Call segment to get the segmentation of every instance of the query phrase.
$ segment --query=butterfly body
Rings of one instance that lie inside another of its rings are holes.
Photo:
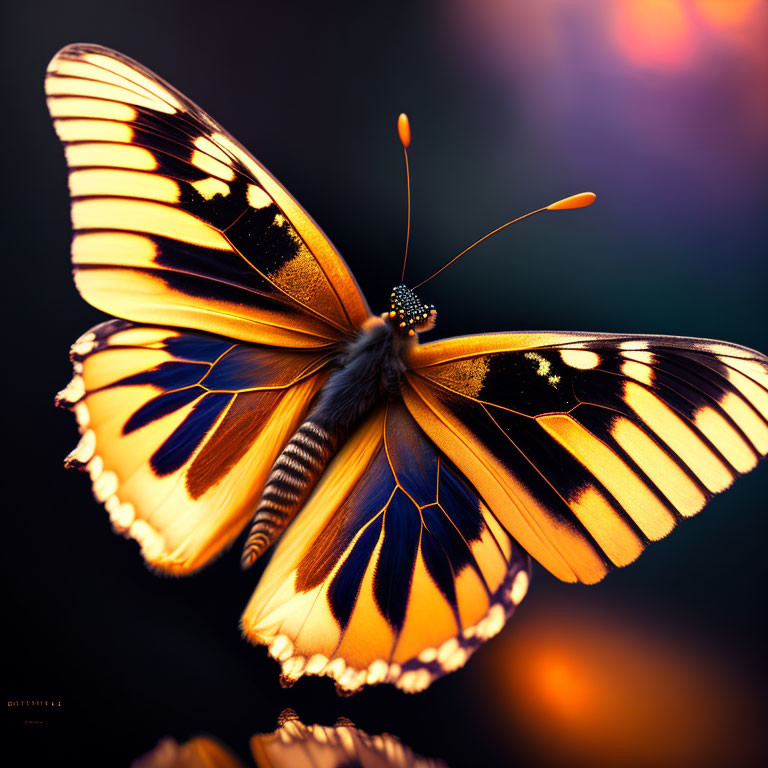
[[[527,592],[532,557],[562,581],[596,583],[613,568],[625,566],[768,455],[768,358],[760,352],[727,342],[687,337],[559,331],[481,334],[420,343],[415,336],[433,327],[438,313],[402,284],[393,288],[388,312],[374,316],[345,262],[319,227],[267,170],[197,105],[136,61],[103,47],[79,43],[62,49],[48,65],[47,102],[69,166],[75,282],[84,299],[115,318],[85,332],[72,347],[73,379],[56,401],[75,413],[81,438],[66,464],[85,470],[116,531],[136,540],[149,567],[166,574],[189,575],[223,553],[253,519],[243,564],[276,544],[241,621],[242,633],[280,662],[286,685],[305,674],[328,675],[345,694],[384,681],[413,693],[463,665],[480,645],[501,630]],[[595,196],[583,192],[532,213],[588,206]],[[411,132],[400,130],[404,148]]]
[[[254,517],[241,560],[244,567],[250,566],[279,536],[309,495],[338,445],[345,440],[378,403],[399,394],[400,382],[406,369],[405,350],[415,341],[386,314],[381,317],[373,316],[366,321],[354,339],[343,344],[335,361],[336,366],[321,389],[306,419],[289,441],[272,467]]]

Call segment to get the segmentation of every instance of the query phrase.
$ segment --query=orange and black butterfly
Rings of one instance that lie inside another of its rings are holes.
[[[768,357],[741,346],[694,338],[563,332],[496,333],[419,344],[419,334],[434,326],[437,311],[403,284],[393,290],[389,309],[373,315],[346,264],[311,218],[259,163],[197,106],[135,61],[102,47],[72,44],[53,57],[46,80],[49,109],[66,152],[72,205],[74,278],[81,295],[94,306],[117,317],[86,332],[72,347],[75,375],[58,401],[75,412],[82,437],[67,463],[87,470],[116,530],[136,539],[149,566],[166,574],[189,574],[214,559],[250,524],[242,560],[246,566],[275,543],[274,553],[241,619],[244,635],[280,661],[286,685],[304,674],[331,675],[342,693],[384,681],[413,692],[463,665],[480,644],[500,631],[527,591],[531,556],[563,581],[597,583],[613,566],[624,566],[768,454]],[[585,206],[595,197],[585,192],[541,210]],[[399,127],[404,146],[410,141],[404,118]]]

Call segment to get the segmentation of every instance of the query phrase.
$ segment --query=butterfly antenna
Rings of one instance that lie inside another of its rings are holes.
[[[550,211],[572,209],[585,207],[591,205],[596,198],[596,194],[589,192],[583,192],[563,199],[514,219],[493,230],[469,246],[429,277],[416,285],[414,289],[418,288],[434,278],[473,248],[482,242],[509,226],[526,218],[545,211]]]
[[[401,113],[398,118],[397,125],[399,137],[403,147],[405,160],[407,195],[407,224],[405,250],[401,278],[401,283],[403,283],[408,253],[411,218],[411,196],[408,152],[407,150],[410,145],[411,139],[411,134],[409,121],[406,113]]]

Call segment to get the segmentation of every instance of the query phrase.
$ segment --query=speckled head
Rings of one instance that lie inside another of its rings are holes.
[[[395,287],[391,292],[389,317],[396,328],[402,332],[411,336],[433,329],[437,319],[437,310],[433,304],[424,304],[418,297],[413,290],[402,284]]]

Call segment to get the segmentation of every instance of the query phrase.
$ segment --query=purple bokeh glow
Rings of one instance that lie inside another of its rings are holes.
[[[493,79],[508,96],[506,106],[536,139],[552,163],[569,167],[598,191],[624,189],[628,196],[616,202],[616,215],[634,215],[633,201],[653,196],[660,207],[667,207],[689,225],[733,211],[754,211],[765,202],[768,113],[768,6],[758,0],[597,0],[584,3],[571,0],[539,0],[535,3],[455,0],[447,17],[446,34],[467,65]]]

